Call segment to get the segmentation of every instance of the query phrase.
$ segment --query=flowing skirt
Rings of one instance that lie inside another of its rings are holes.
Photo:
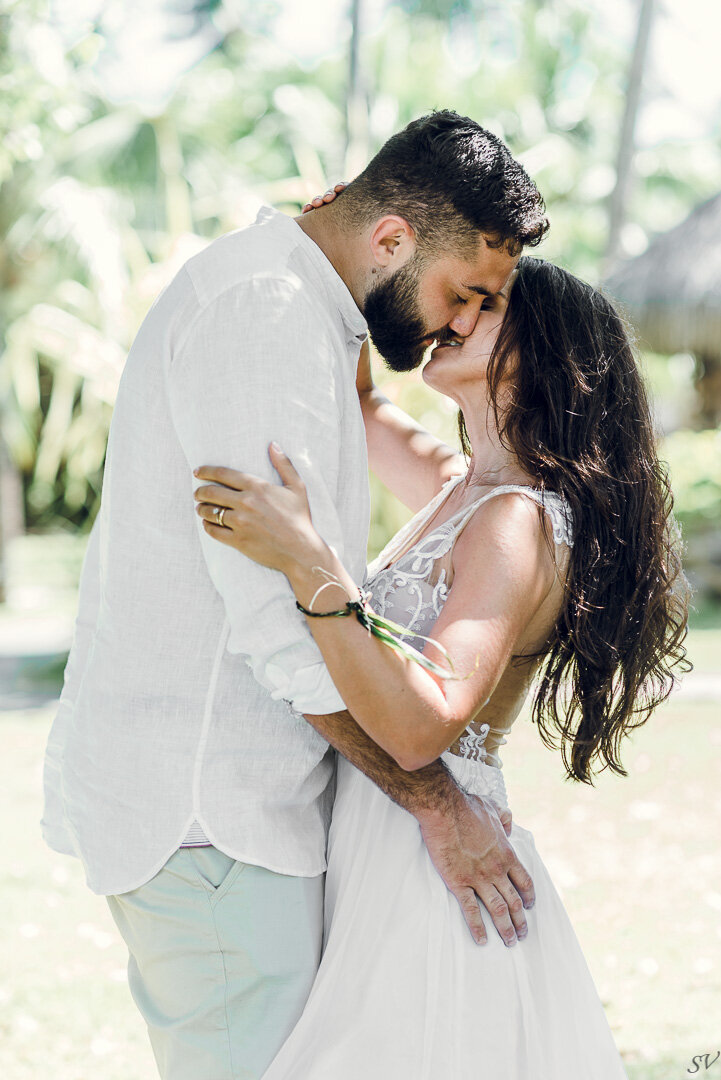
[[[360,772],[339,756],[336,797],[329,839],[323,958],[303,1014],[262,1080],[628,1080],[604,1011],[568,915],[535,846],[532,834],[514,823],[509,841],[534,881],[536,903],[526,914],[529,936],[512,947],[505,947],[484,907],[488,944],[474,944],[457,902],[438,875],[426,851],[416,820],[396,805]],[[490,796],[508,806],[501,770],[445,753],[444,759],[466,790]]]

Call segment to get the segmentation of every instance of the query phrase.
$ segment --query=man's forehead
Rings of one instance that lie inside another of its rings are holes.
[[[510,281],[517,265],[520,256],[513,257],[503,250],[486,249],[485,253],[479,255],[477,259],[467,263],[461,272],[461,283],[465,289],[480,295],[489,296],[501,292]]]

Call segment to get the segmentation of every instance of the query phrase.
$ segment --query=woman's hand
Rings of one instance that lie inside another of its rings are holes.
[[[323,196],[317,196],[303,206],[301,213],[304,214],[334,201],[337,195],[348,186],[347,182],[340,182],[335,185],[333,189],[328,189]]]
[[[326,546],[313,526],[305,485],[289,460],[276,443],[270,443],[269,457],[283,483],[279,485],[229,468],[206,466],[194,470],[194,475],[207,482],[195,490],[196,511],[202,519],[205,531],[215,539],[236,549],[256,562],[288,574],[295,568],[312,565]]]

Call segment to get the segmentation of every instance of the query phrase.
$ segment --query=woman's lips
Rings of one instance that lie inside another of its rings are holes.
[[[460,347],[461,343],[454,341],[448,341],[439,343],[433,351],[434,355],[439,349],[456,348]]]

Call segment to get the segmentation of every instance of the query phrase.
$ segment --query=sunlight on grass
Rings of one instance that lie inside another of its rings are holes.
[[[568,908],[632,1080],[681,1080],[694,1055],[713,1049],[719,1038],[717,1020],[721,998],[721,861],[716,830],[721,803],[719,706],[668,704],[637,734],[624,753],[629,779],[602,774],[595,789],[563,782],[560,758],[543,747],[527,717],[521,718],[502,754],[515,821],[533,831],[539,849]],[[19,1080],[151,1080],[156,1074],[142,1022],[135,1010],[125,980],[126,953],[103,900],[87,891],[78,862],[47,851],[39,836],[42,753],[53,708],[0,715],[0,732],[5,749],[0,774],[3,819],[9,823],[3,867],[4,931],[0,952],[2,1019],[0,1075]]]
[[[54,708],[32,711],[0,714],[0,727],[5,748],[2,766],[2,816],[7,825],[2,875],[4,930],[0,944],[0,998],[2,1009],[0,1048],[0,1076],[15,1080],[150,1080],[157,1075],[142,1023],[131,1001],[126,981],[126,953],[103,899],[88,892],[79,862],[50,852],[40,839],[41,771],[44,745]]]
[[[694,1055],[714,1049],[719,1041],[718,1019],[721,996],[721,860],[718,843],[718,822],[721,809],[721,729],[718,703],[669,704],[663,705],[626,745],[622,759],[630,775],[626,779],[603,772],[593,788],[564,780],[560,756],[545,749],[526,714],[502,755],[514,819],[532,830],[538,846],[571,917],[632,1080],[681,1080]]]

